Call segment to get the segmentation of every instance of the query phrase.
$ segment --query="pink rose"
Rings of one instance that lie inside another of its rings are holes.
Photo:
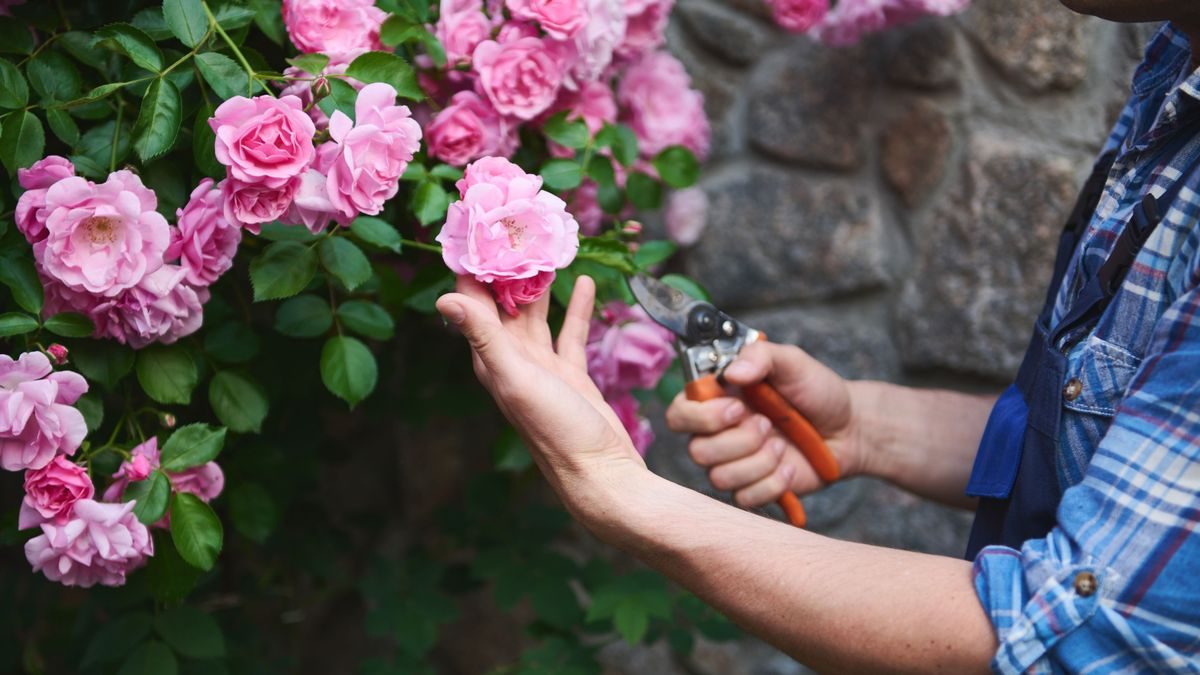
[[[532,119],[547,109],[553,102],[562,83],[564,71],[560,56],[551,51],[541,39],[526,37],[503,43],[488,40],[480,43],[473,55],[474,66],[479,75],[479,84],[497,112],[526,120]]]
[[[194,287],[186,281],[187,271],[177,265],[167,264],[146,277],[135,287],[113,298],[101,298],[77,292],[52,282],[46,284],[46,314],[51,315],[64,311],[84,312],[95,323],[95,337],[110,337],[137,350],[154,342],[169,344],[198,330],[203,322],[203,305],[209,298],[208,289]]]
[[[143,479],[161,466],[161,455],[156,436],[131,449],[131,460],[123,462],[112,477],[114,481],[106,490],[103,497],[106,501],[120,501],[130,483]],[[217,463],[211,461],[202,465],[177,472],[166,472],[176,492],[193,494],[207,503],[221,494],[224,483],[223,472]],[[165,517],[154,526],[166,526],[169,520]]]
[[[129,461],[127,466],[121,466],[125,469],[126,477],[131,481],[140,481],[148,478],[155,468],[150,463],[145,454],[138,454]]]
[[[355,105],[356,120],[352,121],[338,110],[330,119],[330,136],[340,150],[327,173],[328,196],[334,207],[344,218],[352,218],[360,213],[375,215],[381,211],[384,203],[397,193],[399,179],[420,147],[421,129],[406,106],[395,104],[396,92],[391,86],[383,83],[372,83],[359,92]]]
[[[45,237],[45,220],[48,214],[45,208],[45,195],[48,188],[58,181],[75,175],[74,165],[68,160],[56,155],[50,155],[36,162],[27,169],[18,169],[18,182],[25,191],[18,200],[14,216],[17,227],[30,243],[35,243]]]
[[[57,343],[53,343],[45,348],[46,353],[50,360],[57,366],[65,365],[69,359],[69,352],[68,348],[61,344]]]
[[[222,201],[225,219],[229,222],[238,224],[256,235],[261,231],[261,225],[281,218],[288,210],[300,186],[301,178],[264,180],[257,182],[243,182],[230,177],[222,181],[218,186]]]
[[[492,23],[480,10],[478,5],[459,11],[448,11],[447,3],[443,2],[442,12],[436,25],[435,34],[442,44],[446,54],[448,67],[470,63],[472,54],[477,45],[491,36]]]
[[[814,27],[814,35],[823,43],[835,46],[849,46],[858,42],[863,35],[882,30],[888,25],[888,20],[884,0],[849,0],[844,2],[839,2],[830,9],[821,22]]]
[[[64,525],[70,517],[75,503],[82,499],[91,499],[94,495],[94,487],[86,469],[59,455],[43,468],[27,471],[24,478],[25,496],[21,505],[18,521],[18,529],[25,529],[49,522],[58,525]]]
[[[700,159],[704,159],[709,151],[710,132],[702,94],[690,88],[690,80],[682,64],[673,56],[664,52],[655,52],[630,66],[621,81],[618,90],[618,101],[626,110],[625,119],[637,135],[641,153],[650,158],[668,146],[680,145],[689,149]]]
[[[579,32],[588,23],[588,14],[584,0],[506,0],[506,4],[514,18],[537,22],[547,35],[556,40],[567,40]]]
[[[600,131],[605,123],[613,123],[617,121],[618,109],[611,88],[600,82],[586,82],[576,91],[563,90],[552,108],[555,112],[568,109],[570,118],[583,120],[593,135]]]
[[[97,502],[91,499],[82,499],[74,503],[73,517],[64,524],[42,523],[42,534],[25,543],[26,558],[36,572],[43,572],[47,578],[67,586],[89,587],[97,583],[108,586],[124,585],[126,574],[142,565],[154,552],[153,541],[146,526],[139,522],[132,512],[135,505],[133,501],[120,504]]]
[[[487,158],[468,166],[463,178],[457,184],[464,197],[449,206],[446,223],[436,239],[443,247],[443,259],[456,274],[469,274],[487,284],[527,279],[565,267],[573,260],[578,248],[578,224],[567,211],[563,200],[541,189],[542,178],[528,174],[506,159]],[[520,286],[520,297],[528,297],[535,285]],[[517,287],[510,287],[505,293],[510,298]]]
[[[671,193],[664,216],[667,233],[671,240],[682,246],[689,246],[697,242],[704,230],[706,223],[706,215],[709,205],[707,195],[703,189],[696,187],[690,187]]]
[[[573,62],[564,83],[568,88],[577,89],[589,83],[600,83],[603,74],[612,62],[615,51],[625,40],[627,24],[623,0],[586,0],[587,23],[582,30],[576,33],[572,44],[574,53]]]
[[[327,176],[318,169],[311,168],[301,175],[297,191],[285,215],[279,219],[285,224],[305,226],[313,235],[322,232],[335,217],[341,220],[346,220],[335,208],[329,196]],[[324,154],[336,155],[336,144],[323,144],[321,151],[328,147],[332,152],[318,152]]]
[[[637,60],[646,54],[655,50],[664,44],[666,26],[675,0],[626,0],[626,15],[627,19],[623,42],[616,48],[616,54],[627,61]]]
[[[594,236],[599,233],[604,217],[604,213],[597,200],[598,185],[590,179],[582,182],[580,186],[572,191],[568,199],[568,210],[576,219],[579,224],[581,233],[587,236]]]
[[[238,224],[230,222],[224,215],[224,206],[221,191],[213,188],[213,180],[205,177],[191,194],[190,199],[183,209],[177,210],[177,228],[172,231],[172,241],[165,255],[168,260],[178,259],[186,274],[187,281],[194,286],[201,287],[210,285],[231,268],[242,234]]]
[[[251,99],[239,96],[227,100],[218,107],[209,122],[216,136],[215,151],[218,160],[229,168],[230,176],[244,183],[258,183],[266,179],[274,179],[273,184],[277,187],[284,181],[298,176],[311,162],[315,149],[313,143],[315,126],[312,120],[304,111],[302,101],[294,96],[283,96],[277,99],[269,95],[261,95]]]
[[[556,277],[556,273],[552,271],[543,271],[532,277],[513,279],[498,280],[491,285],[498,304],[510,315],[514,317],[520,315],[516,305],[532,304],[541,298],[549,289]]]
[[[67,177],[56,182],[45,192],[46,237],[34,245],[34,257],[41,271],[70,288],[102,296],[112,296],[139,283],[143,277],[161,267],[170,235],[166,220],[156,210],[157,198],[134,173],[123,170],[111,173],[105,183],[97,185],[81,177]]]
[[[57,454],[73,455],[88,433],[82,414],[72,406],[88,389],[87,382],[79,374],[69,371],[53,372],[49,359],[40,352],[23,353],[17,360],[0,353],[0,467],[9,471],[41,469],[49,464]]]
[[[504,44],[525,38],[538,38],[540,34],[537,25],[531,22],[518,20],[513,19],[504,23],[497,32],[495,41],[501,44]]]
[[[774,20],[778,25],[791,32],[800,33],[806,32],[821,21],[829,10],[829,0],[767,0]]]
[[[607,395],[637,389],[649,389],[654,387],[675,358],[676,353],[672,334],[652,320],[641,307],[627,305],[619,301],[607,303],[598,319],[593,319],[586,348],[589,373],[599,389]]]
[[[203,465],[190,468],[180,472],[170,474],[173,485],[177,491],[193,494],[205,502],[209,502],[219,496],[223,489],[225,479],[221,467],[215,462],[209,462]]]
[[[348,56],[347,61],[366,51],[384,49],[379,40],[379,30],[388,13],[374,6],[373,0],[283,0],[282,13],[285,26],[292,43],[301,51],[307,53],[320,52],[329,55]]]
[[[606,399],[612,409],[624,427],[639,454],[645,456],[647,450],[654,440],[654,434],[650,422],[639,415],[639,408],[637,400],[630,394],[626,392]]]
[[[25,4],[26,0],[0,0],[0,16],[11,16],[11,7]]]
[[[472,91],[463,91],[454,95],[447,106],[440,111],[426,129],[430,154],[451,165],[463,166],[475,159],[487,156],[509,157],[515,151],[517,143],[516,129],[505,122],[489,103]]]

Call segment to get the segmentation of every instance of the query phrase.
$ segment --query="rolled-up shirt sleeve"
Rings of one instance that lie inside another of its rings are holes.
[[[974,562],[974,582],[980,601],[994,625],[1001,645],[992,665],[995,672],[1173,672],[1200,672],[1200,493],[1200,294],[1194,289],[1176,300],[1158,322],[1151,344],[1081,482],[1065,491],[1058,511],[1056,527],[1044,538],[1027,541],[1020,550],[996,546],[983,549]]]

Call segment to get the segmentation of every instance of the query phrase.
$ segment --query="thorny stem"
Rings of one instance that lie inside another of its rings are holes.
[[[201,2],[211,27],[221,36],[248,75],[247,96],[253,95],[253,85],[257,80],[257,75],[254,69],[250,65],[241,51],[217,21],[211,10],[206,2]],[[275,96],[269,87],[265,89],[270,95]]]
[[[402,245],[411,247],[439,254],[439,256],[443,252],[441,247],[436,245],[423,242],[401,238]]]

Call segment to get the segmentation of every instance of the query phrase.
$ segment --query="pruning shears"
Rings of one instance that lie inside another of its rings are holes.
[[[633,295],[650,317],[675,335],[686,381],[685,392],[689,400],[704,401],[727,395],[722,380],[722,373],[746,345],[767,339],[765,334],[736,320],[709,303],[695,298],[678,289],[643,274],[630,277],[629,284]],[[771,385],[765,381],[741,388],[741,395],[749,407],[766,416],[801,452],[820,478],[827,483],[837,480],[841,474],[838,463],[821,436],[807,419]],[[807,517],[799,498],[793,493],[787,492],[777,501],[791,523],[803,528]]]

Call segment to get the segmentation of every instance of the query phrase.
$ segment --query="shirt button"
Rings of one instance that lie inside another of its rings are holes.
[[[1082,597],[1090,597],[1096,592],[1098,585],[1095,575],[1092,572],[1084,571],[1078,573],[1074,579],[1074,588],[1077,594]]]
[[[1063,396],[1068,401],[1073,401],[1078,398],[1082,391],[1082,382],[1077,378],[1071,378],[1066,384],[1063,390]]]

